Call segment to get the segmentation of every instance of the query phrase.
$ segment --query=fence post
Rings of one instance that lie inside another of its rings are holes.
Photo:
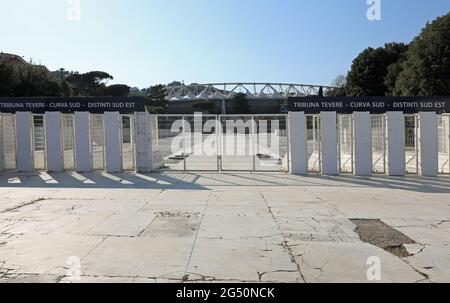
[[[63,160],[61,136],[61,112],[45,112],[45,136],[47,169],[50,172],[59,172],[63,171]]]
[[[321,147],[322,154],[322,174],[327,175],[338,175],[339,173],[338,165],[337,142],[337,132],[336,119],[337,115],[336,112],[321,112],[321,134],[322,148]]]
[[[122,171],[122,163],[121,146],[122,146],[120,138],[120,117],[119,112],[105,112],[104,115],[105,141],[105,156],[106,172],[111,173],[117,173]]]
[[[371,122],[371,117],[369,112],[354,112],[354,125],[355,159],[355,174],[358,176],[368,176],[372,174],[372,145]]]
[[[388,143],[387,146],[388,154],[387,161],[388,175],[393,176],[405,176],[405,120],[403,112],[387,112],[387,139]]]
[[[76,112],[74,117],[75,117],[74,125],[75,129],[75,168],[77,172],[90,172],[92,169],[92,160],[90,144],[90,129],[89,112]]]
[[[290,166],[290,173],[298,175],[306,175],[308,170],[307,142],[306,129],[306,120],[304,112],[289,112],[289,131],[290,157],[291,161]]]
[[[145,173],[147,172],[151,172],[152,168],[152,146],[150,121],[150,117],[149,113],[143,112],[139,112],[135,114],[136,145],[135,151],[136,153],[136,172],[141,172]]]
[[[32,132],[32,117],[30,112],[16,112],[16,152],[17,170],[20,172],[29,172],[33,171],[33,164],[31,140]]]
[[[420,174],[423,176],[428,176],[432,177],[437,176],[438,172],[438,145],[437,120],[437,116],[435,112],[421,112],[419,115],[419,123],[420,127],[419,131],[420,149]]]

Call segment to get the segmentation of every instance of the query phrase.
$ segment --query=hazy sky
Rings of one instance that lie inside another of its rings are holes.
[[[409,42],[427,22],[450,11],[450,0],[381,0],[381,21],[368,21],[366,0],[80,0],[81,8],[80,20],[76,20],[75,0],[0,0],[0,51],[14,53],[44,64],[52,70],[62,68],[83,72],[94,70],[107,71],[115,77],[113,83],[125,83],[131,86],[147,87],[157,83],[167,83],[175,80],[201,83],[214,82],[288,82],[329,85],[336,75],[346,73],[353,59],[360,51],[369,46],[378,47],[386,42],[397,41]]]

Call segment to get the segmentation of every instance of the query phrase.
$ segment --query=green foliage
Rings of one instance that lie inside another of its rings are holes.
[[[206,112],[210,113],[216,109],[216,103],[213,101],[207,100],[205,101],[196,101],[192,103],[192,108],[193,106],[194,111]]]
[[[7,64],[6,61],[0,60],[0,96],[13,96],[14,94],[14,89],[18,82],[18,78],[13,66],[11,64]]]
[[[104,96],[127,97],[129,95],[130,91],[130,87],[126,85],[122,84],[114,84],[116,85],[111,85],[105,88],[104,92]]]
[[[389,89],[386,85],[385,81],[388,75],[389,68],[392,64],[396,64],[404,55],[408,48],[408,46],[402,43],[389,43],[382,47],[374,49],[370,47],[361,52],[353,62],[351,69],[348,74],[347,78],[346,93],[351,96],[383,96],[389,94]],[[391,73],[388,77],[391,77],[395,74]]]
[[[319,88],[318,97],[324,97],[324,94],[323,87],[321,87]]]
[[[395,94],[409,96],[413,95],[422,96],[441,96],[450,95],[450,12],[444,16],[438,18],[434,21],[428,24],[422,31],[420,35],[413,40],[407,53],[407,57],[401,66],[401,71],[396,82],[395,90]]]
[[[62,87],[58,80],[51,75],[45,68],[41,66],[31,65],[25,65],[23,66],[17,67],[17,73],[18,81],[14,88],[14,92],[13,93],[14,97],[39,97],[58,96],[62,96]]]
[[[164,85],[154,85],[156,86],[151,86],[148,90],[147,88],[147,93],[146,100],[147,98],[147,103],[146,105],[150,107],[161,107],[165,109],[167,109],[168,105],[168,103],[166,100],[167,93]]]
[[[248,96],[244,93],[237,93],[232,100],[231,105],[232,103],[232,112],[235,114],[249,114],[251,113],[250,106],[247,97]]]
[[[62,93],[64,97],[72,97],[74,92],[72,88],[70,86],[67,81],[63,81],[62,84]]]
[[[164,114],[166,113],[166,109],[164,107],[152,106],[147,106],[146,108],[149,113],[152,114]]]
[[[101,71],[93,71],[83,74],[72,74],[67,77],[66,80],[68,82],[74,87],[74,94],[77,96],[102,96],[105,91],[107,81],[114,79],[111,75],[105,72]]]
[[[346,96],[345,88],[346,86],[346,77],[343,75],[338,75],[332,83],[332,85],[336,87],[337,88],[328,89],[327,92],[327,96],[330,97],[339,97]]]

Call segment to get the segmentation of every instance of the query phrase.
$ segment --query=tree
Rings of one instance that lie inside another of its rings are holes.
[[[103,95],[106,84],[108,81],[113,79],[113,76],[105,72],[101,71],[93,71],[83,74],[75,74],[69,75],[66,79],[75,89],[75,94],[78,96],[99,96]]]
[[[385,83],[388,72],[391,65],[396,63],[400,60],[407,50],[408,46],[402,43],[389,43],[384,46],[375,49],[370,47],[361,52],[354,60],[351,69],[348,74],[347,78],[346,93],[351,96],[383,96],[388,94],[388,88]]]
[[[74,92],[70,85],[69,85],[67,81],[63,80],[65,81],[62,81],[62,92],[64,97],[72,97]]]
[[[193,106],[194,111],[199,111],[205,113],[211,113],[215,108],[216,110],[216,104],[215,102],[210,100],[205,100],[207,101],[197,101],[192,103],[192,108]]]
[[[322,85],[319,89],[318,93],[318,97],[324,97],[324,93]]]
[[[129,95],[130,91],[131,88],[127,85],[121,84],[114,84],[116,85],[111,85],[105,88],[104,93],[105,96],[126,97]]]
[[[401,66],[401,70],[395,85],[395,93],[399,95],[414,96],[441,96],[450,95],[450,12],[432,22],[427,24],[418,37],[413,40],[407,53],[407,57]]]
[[[167,109],[168,105],[168,103],[166,99],[167,94],[166,89],[164,85],[154,85],[156,86],[151,86],[147,91],[147,97],[146,95],[147,102],[146,106],[151,107],[162,107],[166,109]]]
[[[0,96],[6,97],[7,96],[13,96],[14,94],[14,89],[17,84],[18,81],[17,74],[14,69],[12,65],[7,63],[6,61],[0,60]]]
[[[345,88],[346,86],[346,77],[343,75],[339,75],[333,80],[332,85],[336,87],[335,88],[329,89],[327,91],[327,96],[332,97],[337,97],[346,96]]]
[[[25,65],[17,68],[17,72],[18,82],[16,86],[15,84],[13,95],[16,97],[40,97],[59,96],[63,96],[62,87],[58,80],[49,73],[48,70],[41,66],[35,65]]]
[[[232,101],[232,108],[234,113],[237,114],[247,114],[251,113],[250,106],[247,97],[248,96],[244,93],[237,93],[234,97]]]

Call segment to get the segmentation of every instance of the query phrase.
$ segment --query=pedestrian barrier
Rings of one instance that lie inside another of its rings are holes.
[[[399,112],[372,114],[368,112],[357,112],[346,114],[329,111],[318,114],[307,114],[303,112],[291,112],[287,115],[153,115],[143,112],[124,114],[117,112],[94,113],[84,112],[67,113],[49,112],[42,114],[33,114],[29,112],[4,113],[0,114],[0,170],[5,171],[44,171],[55,172],[69,170],[80,172],[103,170],[111,173],[125,171],[149,172],[161,170],[188,171],[288,171],[294,174],[322,174],[327,175],[350,174],[365,176],[375,174],[398,176],[409,174],[432,176],[450,173],[450,115],[431,112],[421,112],[414,114]]]

